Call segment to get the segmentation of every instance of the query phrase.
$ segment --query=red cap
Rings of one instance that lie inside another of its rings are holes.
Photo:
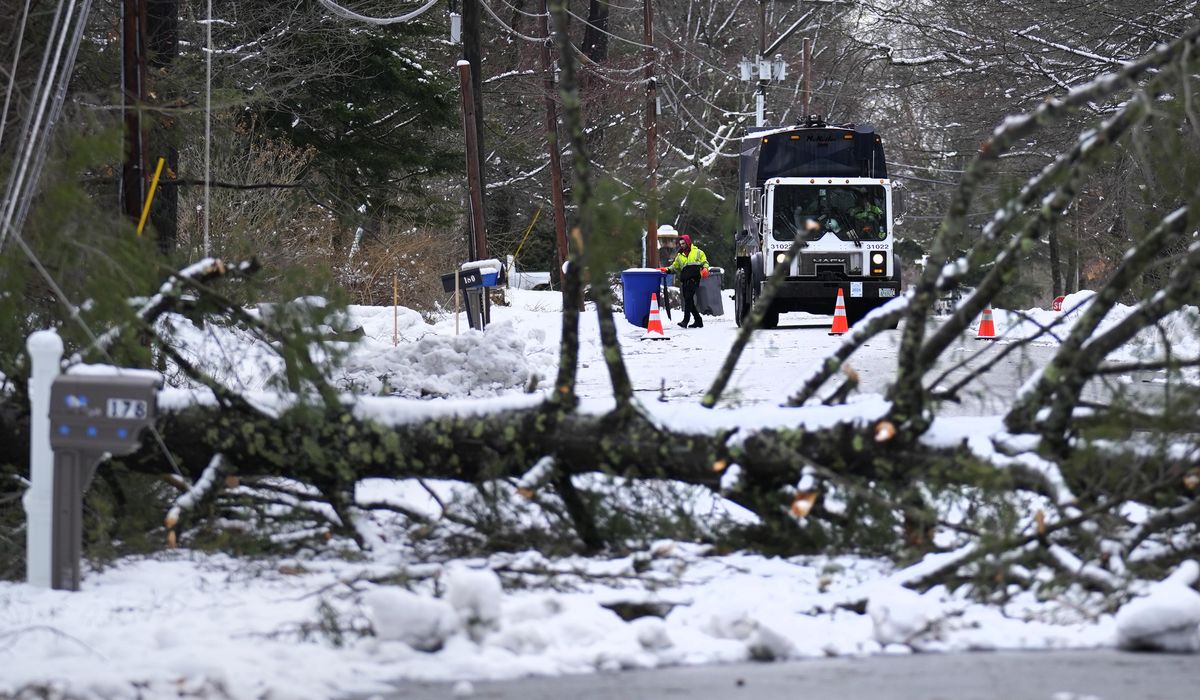
[[[689,246],[691,245],[691,239],[689,235],[683,233],[680,237],[681,244]]]

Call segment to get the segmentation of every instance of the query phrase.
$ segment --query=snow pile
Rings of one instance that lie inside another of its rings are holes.
[[[502,590],[501,582],[495,573],[488,569],[481,570],[468,568],[461,566],[455,566],[448,569],[446,585],[447,589],[446,596],[448,602],[457,613],[462,624],[467,630],[474,641],[481,641],[487,632],[497,629],[499,624]]]
[[[230,698],[290,697],[298,700],[386,693],[396,680],[470,681],[711,663],[924,651],[987,649],[1090,648],[1112,643],[1116,631],[1111,618],[1090,619],[1079,611],[1101,608],[1104,597],[1076,590],[1048,601],[1031,592],[1015,592],[1004,606],[975,603],[968,591],[937,588],[922,596],[880,583],[896,572],[888,562],[848,557],[777,558],[743,554],[714,556],[709,546],[670,541],[622,558],[547,558],[536,552],[498,553],[485,559],[414,565],[415,551],[399,548],[378,552],[371,562],[318,558],[295,562],[250,561],[180,550],[146,559],[127,558],[102,571],[86,572],[81,593],[46,591],[18,583],[0,582],[0,697],[30,683],[61,681],[65,690],[81,698],[104,697],[161,697],[175,687],[218,687]],[[609,607],[616,600],[674,602],[634,619],[625,620]],[[383,579],[402,580],[408,588],[363,583]],[[854,611],[866,601],[869,615]],[[503,572],[506,591],[494,572]]]
[[[549,347],[544,329],[536,327],[519,332],[513,320],[497,320],[481,332],[464,327],[456,335],[453,319],[429,325],[418,312],[408,308],[349,306],[338,325],[355,331],[334,341],[345,353],[340,365],[331,368],[330,379],[339,390],[360,395],[412,398],[458,398],[494,396],[521,392],[536,373],[543,380],[554,375],[558,349]],[[240,391],[263,391],[284,374],[284,363],[276,350],[246,328],[213,324],[197,327],[184,317],[172,314],[161,321],[160,329],[196,368]],[[273,308],[264,306],[260,311],[247,313],[270,316]],[[328,359],[314,353],[316,361]]]
[[[1123,649],[1174,652],[1200,652],[1200,594],[1191,587],[1200,577],[1200,566],[1193,560],[1184,562],[1167,578],[1151,587],[1147,594],[1134,599],[1121,607],[1116,616],[1118,646]]]
[[[745,609],[735,606],[717,611],[708,620],[702,623],[701,630],[717,639],[735,640],[743,643],[750,658],[761,661],[770,661],[789,658],[795,654],[796,648],[787,637]]]
[[[365,338],[356,347],[337,376],[338,387],[359,394],[385,395],[408,398],[454,398],[493,396],[518,392],[528,383],[532,371],[526,360],[526,347],[512,323],[493,323],[483,332],[469,330],[456,337],[430,333],[415,341],[396,345]]]
[[[1157,326],[1145,329],[1109,357],[1114,360],[1163,360],[1170,354],[1176,357],[1193,357],[1200,353],[1200,310],[1193,306],[1186,306],[1166,316]],[[1068,295],[1064,299],[1061,312],[1037,308],[1018,312],[995,309],[994,314],[997,335],[1008,340],[1038,337],[1040,342],[1057,343],[1069,335],[1073,326],[1089,308],[1096,292],[1089,290],[1082,290]],[[1104,332],[1121,322],[1139,307],[1115,304],[1099,325],[1098,332]]]
[[[415,594],[404,589],[391,587],[379,587],[366,592],[363,599],[369,610],[375,636],[380,639],[401,641],[416,650],[430,652],[441,650],[448,638],[459,630],[459,620],[454,608],[445,601]]]
[[[894,583],[886,583],[877,588],[869,597],[866,611],[873,624],[875,640],[885,647],[895,644],[918,648],[933,635],[935,626],[942,615],[939,607],[934,600],[934,593],[924,596]]]

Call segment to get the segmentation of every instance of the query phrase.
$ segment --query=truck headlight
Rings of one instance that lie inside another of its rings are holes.
[[[881,276],[886,276],[887,272],[886,267],[886,254],[882,251],[876,251],[869,254],[869,264],[870,276],[874,277]]]
[[[776,264],[783,264],[786,262],[787,256],[785,252],[779,252],[776,257]]]

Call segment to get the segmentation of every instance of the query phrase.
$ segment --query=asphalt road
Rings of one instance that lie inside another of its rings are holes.
[[[428,700],[467,697],[491,700],[639,700],[681,698],[692,700],[805,700],[809,699],[852,700],[1194,700],[1200,697],[1200,658],[1194,655],[1135,654],[1112,651],[1048,652],[1010,652],[820,659],[780,663],[687,667],[563,677],[533,678],[503,682],[474,683],[473,693],[456,695],[453,684],[410,684],[401,686],[390,699]]]

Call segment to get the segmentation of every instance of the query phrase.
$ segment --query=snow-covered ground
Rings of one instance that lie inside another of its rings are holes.
[[[0,696],[29,683],[49,683],[59,695],[106,698],[162,697],[317,698],[381,692],[400,679],[487,679],[763,659],[986,649],[1085,648],[1140,645],[1163,630],[1182,647],[1195,637],[1199,617],[1194,568],[1185,567],[1114,617],[1098,613],[1101,600],[1076,587],[1043,600],[1037,584],[985,603],[974,601],[969,587],[918,594],[899,585],[936,558],[904,571],[886,562],[846,556],[778,558],[714,551],[706,545],[659,540],[619,558],[548,558],[533,550],[458,561],[432,558],[402,530],[400,515],[375,512],[366,523],[373,549],[364,556],[335,541],[320,555],[302,559],[241,559],[181,549],[116,562],[100,570],[86,570],[80,593],[44,590],[17,583],[0,583]],[[555,375],[560,318],[557,293],[521,291],[510,307],[496,307],[489,331],[456,334],[452,316],[430,324],[406,309],[351,307],[351,326],[362,325],[364,336],[337,377],[342,388],[366,394],[358,410],[384,420],[412,420],[433,411],[462,410],[472,401],[525,402],[539,398],[522,393],[534,374],[543,391]],[[730,310],[695,331],[666,322],[668,341],[641,340],[642,330],[617,320],[631,376],[646,409],[674,427],[783,421],[777,405],[805,368],[842,341],[819,330],[829,318],[785,315],[783,325],[810,325],[818,330],[789,328],[764,333],[752,343],[730,387],[726,408],[708,412],[696,406],[729,348],[734,326]],[[235,332],[198,331],[185,321],[178,324],[179,342],[212,371],[269,401],[274,360],[260,349],[231,342]],[[450,483],[430,484],[438,499],[413,481],[370,480],[359,487],[359,501],[391,501],[438,518],[441,505],[464,491]],[[580,391],[589,406],[603,407],[609,389],[594,314],[583,316]],[[739,507],[699,490],[659,483],[699,521],[753,518]],[[1164,336],[1152,336],[1124,351],[1131,357],[1159,350],[1165,336],[1181,357],[1198,354],[1196,311],[1189,308]],[[864,387],[882,388],[896,335],[884,335],[864,350]],[[941,420],[930,439],[956,439],[999,427],[992,416]],[[998,311],[997,324],[1009,338],[1028,336],[1059,315],[1035,309],[1025,321]],[[881,399],[867,395],[840,414],[868,417],[884,409]],[[832,420],[834,409],[808,408],[785,414],[791,422]],[[161,396],[167,406],[203,399],[202,394],[171,388]],[[788,358],[793,376],[782,376],[772,359]],[[600,479],[584,486],[618,488]]]

